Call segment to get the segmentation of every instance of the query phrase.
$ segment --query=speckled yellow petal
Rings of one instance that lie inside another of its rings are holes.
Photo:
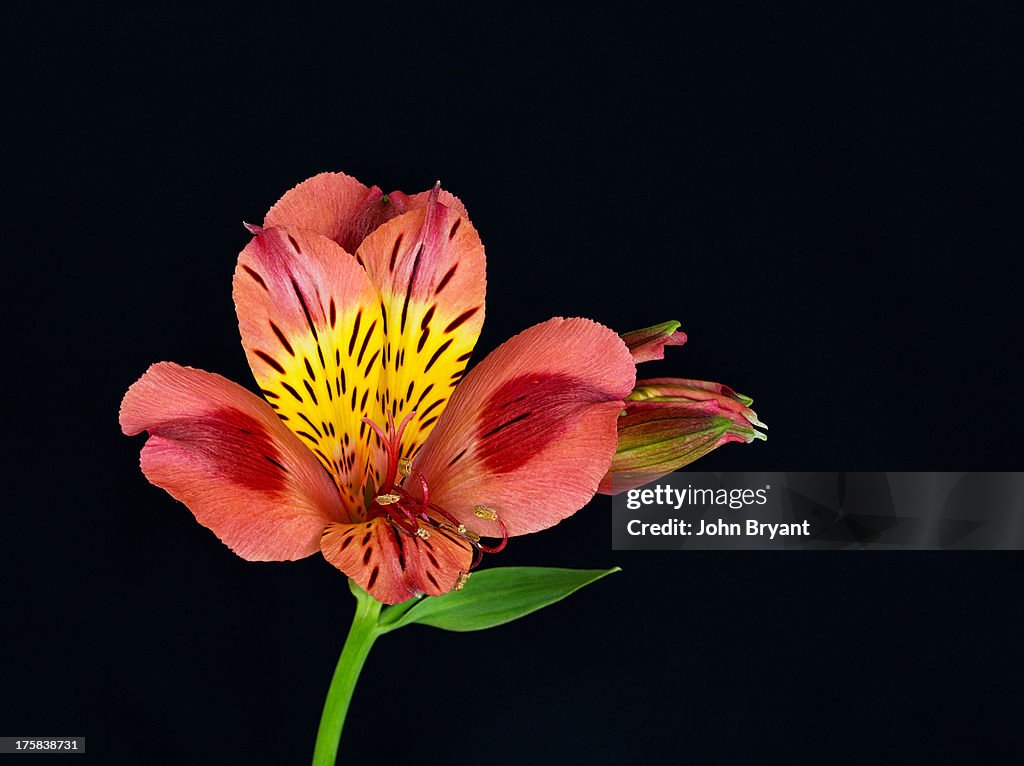
[[[411,210],[377,228],[362,244],[355,255],[380,293],[385,332],[383,352],[384,368],[377,388],[383,410],[399,421],[410,412],[416,413],[405,432],[401,455],[411,457],[429,434],[465,370],[483,323],[486,281],[484,248],[475,229],[466,217],[438,201],[438,188],[422,209]]]
[[[381,370],[384,334],[380,299],[365,271],[338,244],[312,231],[288,227],[264,228],[240,254],[234,278],[234,295],[244,349],[259,386],[279,417],[304,441],[335,480],[355,518],[362,514],[362,493],[365,476],[381,469],[374,462],[382,457],[380,449],[369,449],[375,435],[360,420],[365,416],[379,422],[378,381]]]

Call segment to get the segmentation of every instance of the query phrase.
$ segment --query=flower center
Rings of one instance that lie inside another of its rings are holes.
[[[388,414],[388,427],[386,431],[368,418],[362,419],[377,435],[387,456],[387,465],[384,478],[369,504],[367,518],[386,518],[399,533],[429,539],[432,530],[440,530],[460,537],[474,548],[475,554],[470,570],[478,566],[484,553],[496,553],[504,549],[508,541],[508,531],[496,510],[484,505],[475,506],[473,512],[477,518],[497,522],[501,529],[502,537],[494,546],[482,543],[480,535],[470,530],[451,513],[437,504],[431,502],[427,480],[420,471],[412,472],[412,459],[400,457],[402,437],[405,429],[416,412],[410,412],[396,428],[393,417]],[[403,486],[411,475],[417,480],[420,491],[420,499],[415,497]],[[462,573],[454,589],[460,590],[468,577],[468,573]]]

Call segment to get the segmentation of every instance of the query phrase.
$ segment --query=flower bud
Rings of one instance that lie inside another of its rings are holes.
[[[677,321],[669,321],[655,326],[620,334],[629,349],[636,363],[659,360],[664,358],[664,349],[665,345],[682,346],[687,340],[686,334],[678,330],[681,324]]]
[[[767,428],[749,407],[752,400],[721,384],[683,379],[662,378],[640,381],[627,399],[626,407],[618,422],[618,446],[610,468],[598,490],[605,494],[614,494],[643,485],[693,462],[723,444],[735,441],[748,443],[756,439],[766,439],[766,435],[755,427]]]

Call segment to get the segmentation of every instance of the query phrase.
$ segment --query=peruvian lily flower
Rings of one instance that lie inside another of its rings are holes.
[[[485,259],[483,246],[460,201],[438,187],[418,195],[384,194],[342,174],[321,174],[290,190],[270,211],[238,258],[233,289],[243,347],[264,399],[218,375],[166,362],[155,364],[126,392],[119,419],[125,434],[149,433],[140,461],[147,478],[179,500],[230,549],[247,560],[295,560],[318,552],[380,602],[395,604],[420,594],[439,595],[460,587],[483,553],[500,550],[510,537],[548,528],[583,507],[593,497],[617,450],[619,416],[635,383],[635,363],[625,342],[611,330],[586,319],[553,319],[525,330],[495,350],[463,377],[484,317]]]
[[[750,407],[752,400],[719,383],[670,378],[639,379],[630,394],[618,423],[618,446],[609,471],[601,482],[599,492],[612,495],[649,483],[696,460],[722,445],[731,442],[749,443],[756,439],[766,439],[766,435],[755,427],[767,428]],[[673,321],[621,335],[637,363],[662,359],[666,345],[683,345],[686,335],[678,331],[679,323]]]

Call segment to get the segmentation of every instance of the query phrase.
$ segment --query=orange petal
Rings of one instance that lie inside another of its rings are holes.
[[[369,448],[374,435],[360,420],[365,416],[378,421],[377,385],[383,356],[383,326],[380,301],[364,270],[334,242],[312,231],[288,227],[264,228],[240,254],[234,278],[234,295],[243,345],[257,382],[279,417],[298,435],[334,477],[349,507],[362,508],[362,490],[366,476],[379,471],[380,450]]]
[[[593,497],[611,462],[617,443],[617,420],[635,380],[635,367],[629,351],[620,337],[606,327],[585,319],[553,319],[524,331],[495,350],[470,372],[456,390],[449,405],[414,464],[413,471],[421,471],[428,484],[431,501],[447,510],[474,532],[489,537],[500,537],[500,527],[496,521],[479,518],[474,509],[479,505],[495,510],[511,536],[548,528],[581,508]]]
[[[326,559],[354,580],[379,601],[390,604],[402,602],[420,594],[441,595],[452,590],[461,572],[468,572],[472,558],[472,549],[464,539],[440,529],[432,529],[428,539],[402,534],[383,518],[379,517],[370,521],[356,524],[334,524],[327,529],[321,541],[321,548]]]
[[[429,434],[462,375],[482,327],[486,284],[484,246],[469,220],[436,199],[429,200],[426,207],[405,213],[380,227],[364,241],[355,255],[379,290],[385,313],[384,368],[379,387],[383,409],[399,422],[410,412],[416,413],[404,434],[402,456],[411,457]]]
[[[348,518],[337,490],[307,448],[279,422],[265,402],[238,385],[218,375],[169,363],[154,364],[128,391],[121,405],[120,422],[123,432],[131,436],[146,430],[150,435],[142,451],[141,468],[149,480],[188,506],[200,523],[210,529],[238,555],[249,560],[292,560],[308,556],[317,549],[321,532],[329,523]]]
[[[313,176],[285,193],[266,215],[263,226],[292,226],[314,230],[333,240],[350,253],[354,253],[365,237],[385,222],[412,209],[423,208],[427,203],[430,191],[409,196],[397,191],[385,196],[377,185],[369,188],[347,174],[327,172]],[[468,217],[460,200],[447,192],[441,191],[440,202]]]

